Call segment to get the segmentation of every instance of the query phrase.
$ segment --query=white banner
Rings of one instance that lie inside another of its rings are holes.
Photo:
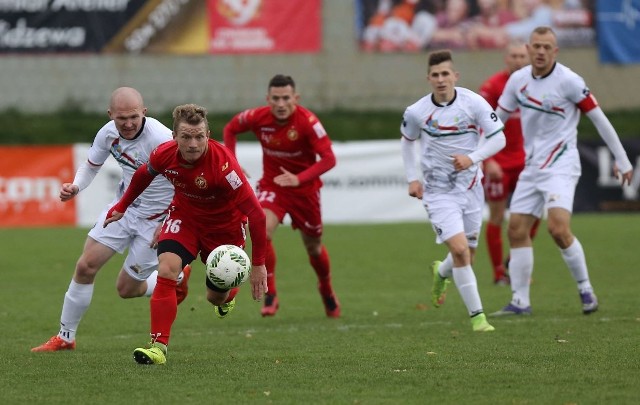
[[[427,221],[427,215],[420,201],[408,196],[406,183],[400,149],[400,140],[393,140],[334,143],[333,147],[338,165],[321,177],[325,185],[321,190],[323,221],[327,224],[408,222]],[[92,226],[102,209],[114,199],[121,170],[113,159],[108,159],[90,186],[78,196],[78,226]],[[239,142],[237,146],[237,154],[240,163],[249,176],[252,186],[262,176],[262,152],[259,144],[252,142]],[[85,158],[90,144],[76,144],[74,150],[76,168]]]

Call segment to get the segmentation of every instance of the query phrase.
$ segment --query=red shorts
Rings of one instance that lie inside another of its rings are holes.
[[[224,244],[232,244],[237,246],[244,247],[246,239],[245,222],[239,221],[235,224],[230,224],[223,228],[218,224],[215,225],[206,223],[202,218],[197,218],[186,209],[182,209],[174,207],[169,213],[163,222],[161,232],[159,236],[159,241],[170,240],[180,243],[186,249],[196,258],[199,252],[201,260],[204,264],[210,252],[217,247]]]
[[[258,190],[257,197],[263,209],[268,209],[274,213],[281,223],[287,213],[291,217],[293,229],[299,229],[303,233],[310,236],[322,236],[322,225],[320,195],[320,191],[313,192],[308,195],[302,195],[284,192],[280,189],[271,189],[262,187]]]
[[[490,180],[487,177],[483,178],[483,184],[485,192],[485,198],[489,201],[499,201],[506,200],[508,197],[515,189],[518,178],[522,168],[515,168],[503,170],[503,175],[502,180]]]

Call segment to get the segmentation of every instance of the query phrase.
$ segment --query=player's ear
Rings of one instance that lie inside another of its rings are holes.
[[[176,139],[176,135],[175,131],[172,131],[172,136],[174,140]]]

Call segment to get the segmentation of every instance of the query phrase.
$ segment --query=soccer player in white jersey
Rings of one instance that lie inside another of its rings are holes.
[[[583,313],[589,314],[598,310],[598,301],[590,281],[583,247],[571,231],[570,223],[575,190],[581,171],[577,142],[577,128],[581,111],[590,119],[615,157],[614,173],[624,183],[631,184],[632,166],[616,132],[590,92],[583,79],[567,67],[556,61],[558,50],[556,35],[550,27],[538,27],[532,33],[527,47],[532,64],[512,74],[498,102],[497,115],[503,120],[513,111],[520,108],[527,164],[519,177],[511,202],[509,227],[510,257],[510,270],[512,293],[512,301],[500,310],[492,314],[496,316],[531,314],[529,281],[533,271],[534,259],[530,230],[535,221],[541,218],[546,207],[548,229],[577,285]]]
[[[410,106],[405,111],[401,127],[402,139],[402,154],[407,178],[409,195],[422,200],[436,235],[436,243],[446,243],[449,253],[443,262],[435,261],[430,268],[433,274],[432,303],[437,308],[443,303],[447,285],[452,277],[471,318],[472,330],[480,332],[493,331],[494,327],[487,322],[483,309],[472,264],[481,229],[484,200],[480,162],[496,153],[506,145],[502,122],[485,99],[468,89],[455,86],[459,75],[454,69],[451,51],[443,50],[429,54],[427,78],[434,91]],[[418,174],[415,149],[417,143],[420,147],[420,164],[422,175]],[[485,138],[481,144],[479,140],[482,133]]]
[[[94,227],[89,231],[82,254],[77,262],[74,274],[64,298],[61,316],[59,333],[41,345],[33,348],[31,352],[47,352],[76,349],[75,337],[77,328],[92,299],[95,278],[98,272],[116,252],[122,253],[128,248],[128,253],[118,277],[116,285],[119,295],[123,298],[150,296],[156,284],[158,260],[154,244],[156,229],[163,219],[174,194],[173,186],[163,177],[158,177],[131,207],[121,221],[108,228],[102,226],[108,209],[119,199],[130,182],[137,167],[147,162],[152,151],[159,145],[172,139],[172,131],[154,118],[144,116],[146,112],[141,94],[133,88],[121,87],[112,92],[108,114],[111,120],[99,130],[88,153],[88,159],[78,170],[72,183],[63,183],[60,193],[60,199],[65,202],[71,200],[81,191],[88,187],[110,155],[116,159],[123,172],[116,198],[100,215]],[[186,297],[188,288],[187,283],[191,268],[185,267],[180,285],[176,290],[178,302]]]

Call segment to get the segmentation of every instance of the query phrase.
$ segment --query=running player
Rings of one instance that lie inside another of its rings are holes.
[[[267,252],[266,259],[268,290],[261,312],[262,316],[274,316],[279,307],[275,277],[276,255],[272,242],[276,229],[286,215],[290,216],[293,229],[299,229],[309,261],[317,276],[319,293],[324,305],[326,316],[336,318],[340,316],[341,310],[339,302],[332,287],[329,254],[321,239],[323,232],[320,191],[322,184],[320,176],[335,166],[336,162],[329,136],[316,116],[310,111],[298,104],[299,95],[296,91],[294,80],[289,76],[278,74],[271,79],[268,86],[267,105],[246,110],[236,115],[223,129],[224,144],[235,153],[237,135],[244,132],[253,132],[260,142],[263,153],[263,177],[258,181],[257,188],[258,197],[267,217]]]
[[[135,173],[127,190],[121,199],[108,211],[104,226],[120,219],[137,196],[161,173],[177,189],[158,239],[158,254],[159,260],[157,285],[151,298],[151,342],[148,347],[136,348],[133,353],[135,361],[141,364],[165,364],[171,329],[177,315],[176,281],[181,269],[192,262],[199,254],[203,264],[212,250],[223,244],[245,245],[245,226],[247,218],[252,241],[252,269],[250,280],[253,298],[259,300],[266,292],[266,270],[264,264],[264,256],[266,240],[265,216],[251,187],[236,160],[227,148],[211,138],[205,108],[192,104],[177,106],[173,112],[173,136],[175,140],[160,145],[152,154],[148,163],[141,166]],[[237,288],[229,290],[220,289],[206,279],[206,298],[214,306],[216,315],[221,318],[226,317],[234,307]]]
[[[449,279],[452,277],[470,316],[473,331],[484,332],[493,331],[494,327],[487,322],[483,309],[472,264],[481,229],[484,198],[481,182],[482,172],[478,163],[498,152],[505,144],[502,123],[488,103],[479,95],[467,89],[455,86],[460,74],[454,68],[451,51],[433,51],[429,56],[427,77],[433,91],[406,109],[400,129],[402,134],[402,153],[409,189],[409,195],[422,200],[436,235],[436,244],[446,243],[449,253],[443,262],[435,261],[430,268],[433,274],[432,303],[436,308],[442,304]],[[417,170],[415,147],[418,142],[420,147],[420,160],[421,172]],[[485,136],[485,142],[479,144],[480,134]]]
[[[158,177],[140,197],[135,205],[117,225],[105,229],[98,225],[91,229],[86,240],[82,254],[77,262],[74,274],[64,298],[60,322],[60,332],[45,343],[32,349],[33,353],[75,349],[77,328],[92,299],[95,279],[98,272],[116,252],[122,254],[129,249],[117,281],[118,294],[123,298],[151,296],[156,284],[158,260],[155,248],[154,233],[166,215],[166,210],[174,194],[173,186],[165,179]],[[111,120],[98,131],[88,152],[88,159],[78,170],[72,183],[63,183],[60,193],[61,201],[70,201],[81,191],[88,187],[110,155],[114,157],[122,169],[122,176],[119,187],[118,199],[129,184],[136,168],[146,162],[154,148],[171,139],[171,130],[155,119],[147,116],[141,93],[132,88],[122,87],[112,93],[108,114]],[[180,276],[176,291],[179,303],[187,296],[190,269],[187,265]],[[104,222],[107,211],[117,199],[99,215],[96,224]]]

